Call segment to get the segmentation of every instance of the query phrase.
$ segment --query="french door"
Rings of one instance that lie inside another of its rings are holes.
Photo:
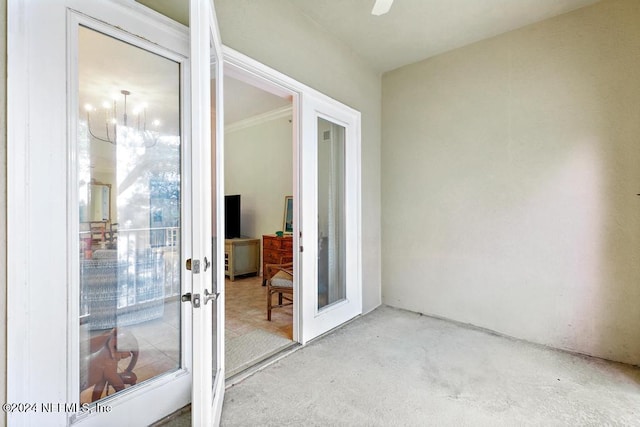
[[[301,235],[302,283],[300,287],[302,295],[302,334],[304,343],[340,325],[362,313],[361,289],[360,206],[360,113],[329,98],[312,93],[303,95],[302,121],[303,137],[301,145]]]
[[[9,401],[33,404],[28,410],[8,414],[9,425],[147,425],[192,402],[193,425],[210,425],[219,418],[224,387],[223,356],[223,273],[218,256],[221,252],[220,225],[223,220],[216,202],[222,180],[211,179],[212,158],[222,158],[215,147],[221,146],[221,89],[222,76],[219,40],[212,5],[207,1],[191,0],[191,32],[132,1],[53,0],[45,2],[8,1],[8,203],[8,367],[7,392]]]
[[[223,72],[222,49],[213,5],[210,0],[190,0],[190,20],[192,83],[192,123],[194,146],[192,178],[193,204],[193,221],[200,233],[193,233],[194,256],[202,260],[203,275],[195,276],[191,303],[193,307],[193,355],[192,426],[218,425],[220,419],[225,387],[224,354],[224,201],[223,102]],[[192,298],[200,294],[200,308]],[[200,279],[196,285],[196,277]]]

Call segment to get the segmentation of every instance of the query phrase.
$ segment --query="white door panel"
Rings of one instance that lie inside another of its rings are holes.
[[[360,314],[362,309],[361,297],[360,252],[360,117],[359,113],[339,103],[325,98],[306,96],[303,100],[303,142],[301,151],[302,231],[303,250],[302,255],[302,301],[303,307],[302,336],[306,342]]]

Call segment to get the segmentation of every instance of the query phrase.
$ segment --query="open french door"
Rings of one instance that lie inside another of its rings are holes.
[[[191,0],[191,31],[133,1],[52,0],[41,2],[7,1],[8,44],[8,121],[7,157],[8,198],[7,400],[23,406],[8,415],[8,425],[148,425],[192,402],[193,425],[211,425],[219,419],[224,388],[223,355],[223,290],[220,231],[223,218],[217,205],[223,179],[212,179],[212,155],[221,160],[221,153],[212,150],[211,81],[215,79],[215,146],[221,146],[222,76],[219,39],[211,0]]]
[[[194,276],[192,296],[193,314],[193,356],[192,426],[219,425],[225,388],[224,357],[224,216],[223,197],[224,193],[223,116],[223,64],[221,43],[212,0],[190,0],[191,74],[192,87],[193,175],[199,181],[192,184],[194,201],[193,220],[203,233],[193,236],[194,259],[202,260],[202,274]],[[200,303],[198,308],[193,295],[199,295]]]

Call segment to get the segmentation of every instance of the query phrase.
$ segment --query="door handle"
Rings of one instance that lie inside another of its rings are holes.
[[[209,292],[206,288],[204,291],[204,304],[206,304],[210,301],[216,301],[219,296],[219,293],[215,292],[213,293],[209,293]]]

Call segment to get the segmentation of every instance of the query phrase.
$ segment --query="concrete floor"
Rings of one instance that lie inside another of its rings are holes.
[[[640,425],[640,368],[566,353],[389,307],[381,307],[284,358],[226,391],[221,424],[225,426],[378,426],[471,425],[475,426],[556,425]]]

